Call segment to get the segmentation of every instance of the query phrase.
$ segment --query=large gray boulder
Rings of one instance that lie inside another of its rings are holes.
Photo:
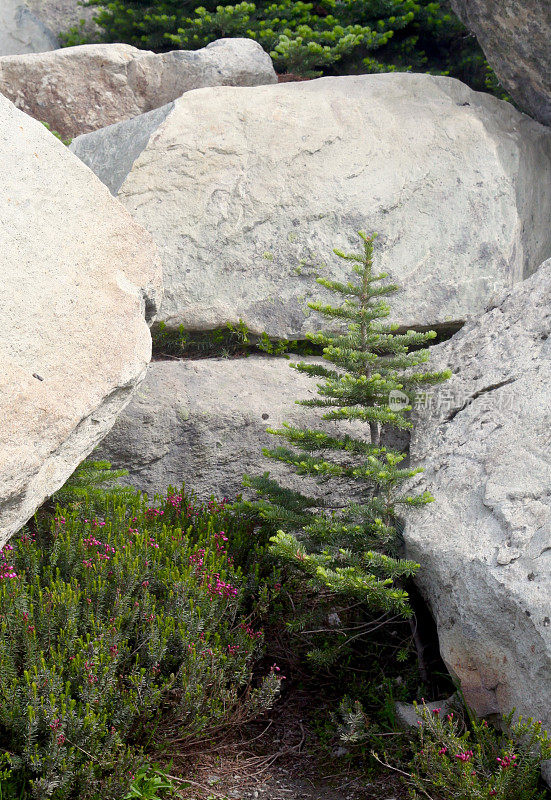
[[[166,292],[160,317],[170,326],[200,331],[242,319],[254,333],[265,331],[274,336],[302,337],[319,322],[304,312],[307,301],[324,294],[313,278],[317,273],[348,280],[350,267],[332,255],[332,248],[358,249],[357,230],[378,231],[377,268],[389,273],[405,289],[395,303],[395,320],[404,325],[449,325],[481,310],[493,293],[528,276],[551,252],[551,199],[548,189],[551,178],[551,132],[505,103],[446,77],[396,73],[332,78],[244,89],[212,88],[188,93],[153,117],[148,115],[77,138],[70,148],[92,168],[154,237],[161,251]]]
[[[33,52],[41,52],[57,48],[59,43],[53,31],[44,24],[30,9],[23,0],[0,0],[0,56]]]
[[[80,27],[80,23],[84,22],[84,30],[92,34],[96,29],[92,19],[98,12],[98,7],[88,7],[80,4],[80,0],[26,0],[26,4],[35,15],[56,35],[67,32],[72,26]]]
[[[95,176],[42,126],[0,95],[0,273],[2,277],[0,359],[0,546],[29,519],[43,500],[59,488],[76,467],[103,438],[145,374],[151,351],[151,339],[147,321],[153,319],[161,298],[161,270],[152,239],[114,198]]]
[[[198,51],[176,51],[158,54],[123,44],[85,45],[47,52],[0,58],[0,91],[26,113],[50,125],[52,129],[69,138],[126,120],[168,103],[191,89],[223,85],[249,86],[276,82],[277,78],[270,57],[259,44],[249,39],[221,39]]]
[[[78,0],[0,0],[0,56],[30,53],[38,53],[58,49],[61,44],[59,34],[66,32],[73,26],[80,26],[81,20],[84,24],[84,31],[92,35],[96,29],[92,19],[99,9],[80,5]]]
[[[541,774],[544,781],[548,788],[551,789],[551,760],[547,760],[542,762],[541,769]]]
[[[243,491],[242,478],[244,473],[258,475],[267,471],[291,487],[296,477],[285,466],[264,457],[261,448],[277,446],[278,442],[265,429],[280,427],[284,420],[302,426],[323,427],[330,425],[337,431],[367,435],[363,424],[321,422],[317,410],[297,405],[295,400],[316,397],[316,381],[292,369],[287,359],[251,356],[247,358],[158,361],[151,362],[146,378],[108,435],[94,453],[94,458],[105,458],[115,466],[130,470],[126,482],[149,493],[162,492],[171,484],[177,487],[185,481],[188,488],[203,498],[214,496],[231,498]],[[301,480],[307,491],[317,497],[321,490],[312,482]]]
[[[433,348],[432,369],[452,368],[453,378],[416,411],[416,424],[411,445],[411,462],[426,469],[415,484],[429,490],[437,502],[410,515],[405,532],[407,555],[423,565],[417,579],[436,617],[442,655],[450,671],[459,678],[467,702],[481,715],[516,711],[542,720],[551,729],[551,262],[547,261],[533,276],[504,295],[478,319],[470,322],[451,340]]]
[[[496,72],[502,84],[520,106],[542,123],[551,125],[551,3],[546,0],[479,0],[452,0],[452,6],[463,22],[476,36],[489,62]]]

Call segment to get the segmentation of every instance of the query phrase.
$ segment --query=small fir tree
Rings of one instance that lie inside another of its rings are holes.
[[[267,473],[260,477],[244,478],[245,485],[255,489],[260,499],[240,505],[259,515],[270,532],[277,534],[271,538],[273,552],[304,575],[323,595],[365,602],[371,611],[408,616],[412,613],[401,581],[414,573],[418,565],[399,557],[400,510],[427,505],[433,499],[428,492],[414,495],[399,490],[403,482],[422,470],[403,466],[406,454],[383,446],[383,433],[387,428],[411,429],[408,411],[418,390],[446,381],[451,372],[428,372],[422,368],[430,354],[422,346],[437,335],[434,331],[397,333],[398,326],[385,321],[391,311],[384,298],[395,293],[399,287],[386,281],[387,274],[373,274],[373,236],[360,233],[364,251],[351,255],[335,250],[336,255],[352,264],[356,279],[346,283],[318,278],[320,284],[345,299],[337,306],[316,302],[308,305],[332,323],[346,323],[344,332],[311,334],[310,341],[322,347],[325,364],[300,362],[291,366],[319,381],[317,398],[298,402],[303,405],[322,409],[324,420],[366,423],[366,437],[285,425],[280,429],[268,431],[285,442],[264,452],[267,457],[288,465],[298,476],[312,478],[326,485],[322,499],[305,495],[298,489],[284,488]],[[349,487],[352,500],[340,508],[331,487],[337,484],[341,491]],[[406,406],[395,408],[391,398],[397,392],[408,398]]]

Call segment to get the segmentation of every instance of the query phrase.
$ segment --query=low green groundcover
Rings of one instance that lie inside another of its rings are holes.
[[[146,745],[162,713],[180,725],[183,737],[203,735],[229,720],[234,712],[251,716],[270,705],[280,684],[276,669],[269,673],[258,687],[252,688],[251,668],[261,648],[262,636],[246,611],[256,590],[233,562],[227,546],[246,539],[250,531],[226,510],[224,502],[200,504],[175,491],[151,505],[146,497],[132,491],[104,495],[103,508],[84,496],[66,507],[41,513],[0,552],[0,752],[7,753],[12,776],[31,788],[33,798],[111,798],[123,796],[136,769],[142,764],[141,745]]]

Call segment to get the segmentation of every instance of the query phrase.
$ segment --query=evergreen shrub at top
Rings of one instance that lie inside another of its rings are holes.
[[[391,311],[384,298],[396,292],[398,287],[385,281],[387,275],[373,273],[373,237],[361,233],[363,252],[353,254],[335,253],[352,266],[355,279],[345,283],[318,277],[318,282],[344,300],[335,306],[317,302],[308,305],[328,320],[329,331],[308,336],[311,342],[323,348],[324,363],[299,363],[291,366],[318,381],[318,397],[298,402],[302,405],[321,409],[323,421],[363,424],[366,430],[364,437],[354,430],[344,435],[334,426],[312,429],[285,424],[282,428],[268,431],[282,440],[282,445],[263,451],[267,457],[284,464],[299,477],[291,489],[283,487],[268,474],[251,478],[245,476],[245,484],[258,492],[258,501],[240,503],[239,510],[260,515],[264,528],[276,533],[272,551],[323,593],[330,606],[341,598],[366,605],[371,612],[409,616],[408,596],[400,584],[414,573],[416,565],[399,557],[400,511],[427,505],[432,499],[428,493],[412,495],[400,488],[404,481],[422,470],[402,466],[406,455],[383,446],[383,432],[391,428],[406,429],[412,427],[407,413],[412,406],[391,407],[392,392],[397,392],[412,401],[418,392],[449,378],[450,372],[431,372],[424,369],[430,353],[422,346],[436,335],[434,331],[397,333],[397,326],[385,321]],[[300,491],[300,477],[316,480],[324,489],[312,498]],[[349,494],[349,502],[338,499]]]
[[[88,0],[82,4],[99,7],[95,19],[100,27],[99,39],[108,42],[124,42],[141,48],[164,51],[176,48],[197,49],[217,39],[225,37],[243,37],[255,39],[272,56],[277,71],[308,77],[324,74],[375,73],[396,70],[410,70],[450,75],[464,81],[474,89],[491,91],[504,96],[475,39],[467,31],[445,2],[430,0],[320,0],[316,3],[299,0],[261,0],[232,3],[210,0],[200,3],[170,0]],[[87,40],[77,28],[65,36],[66,44],[80,44]]]
[[[207,734],[237,713],[246,717],[269,706],[280,683],[275,670],[255,690],[250,687],[252,665],[261,648],[262,635],[251,628],[251,616],[245,614],[245,600],[250,607],[251,588],[228,552],[229,542],[243,540],[248,532],[220,503],[199,504],[175,491],[152,505],[132,490],[88,496],[78,484],[74,493],[65,492],[68,508],[36,516],[32,524],[6,544],[0,554],[0,751],[8,754],[13,774],[30,782],[34,798],[122,798],[142,760],[139,745],[146,744],[163,709],[182,738]]]

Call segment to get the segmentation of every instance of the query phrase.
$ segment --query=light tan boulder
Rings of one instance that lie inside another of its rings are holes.
[[[434,613],[437,624],[442,657],[453,675],[457,676],[468,704],[481,715],[508,713],[514,707],[517,713],[542,720],[551,732],[551,259],[532,276],[498,299],[480,318],[470,322],[449,341],[432,349],[431,369],[451,368],[453,377],[417,408],[410,452],[413,465],[425,467],[414,487],[428,489],[436,501],[410,515],[404,535],[408,556],[422,564],[417,580]]]
[[[265,458],[261,448],[277,446],[276,439],[265,431],[269,427],[280,427],[283,422],[315,426],[319,416],[315,411],[297,405],[295,400],[316,397],[316,384],[311,378],[292,369],[287,359],[252,356],[247,358],[158,361],[151,362],[146,379],[109,434],[94,454],[94,458],[106,458],[114,466],[129,469],[129,476],[123,481],[149,493],[164,492],[170,484],[179,487],[184,480],[188,488],[204,499],[212,496],[233,498],[243,490],[242,479],[244,473],[255,475],[268,471],[280,479],[289,478],[289,470],[277,462]]]
[[[307,302],[317,297],[332,299],[315,281],[316,274],[348,281],[350,264],[332,255],[332,249],[357,250],[357,231],[379,232],[375,268],[388,273],[404,289],[394,301],[394,320],[403,325],[448,326],[482,310],[493,293],[530,275],[551,252],[551,132],[509,105],[447,77],[395,73],[391,74],[339,77],[250,88],[210,88],[187,93],[153,119],[148,115],[77,138],[70,147],[105,181],[129,210],[153,234],[162,255],[166,292],[160,317],[170,326],[201,330],[243,320],[253,332],[294,338],[318,327],[320,321],[304,313]]]
[[[161,298],[161,276],[158,258],[151,238],[86,167],[38,122],[33,120],[0,95],[0,274],[3,280],[0,295],[0,498],[0,546],[29,519],[41,502],[59,488],[76,467],[103,438],[145,374],[151,351],[151,339],[147,321],[153,319]]]
[[[158,54],[123,44],[82,45],[53,51],[0,58],[0,91],[26,113],[46,123],[66,139],[126,120],[166,104],[192,89],[221,85],[249,86],[276,82],[277,78],[270,57],[257,42],[247,39],[221,39],[198,51],[176,51]]]

